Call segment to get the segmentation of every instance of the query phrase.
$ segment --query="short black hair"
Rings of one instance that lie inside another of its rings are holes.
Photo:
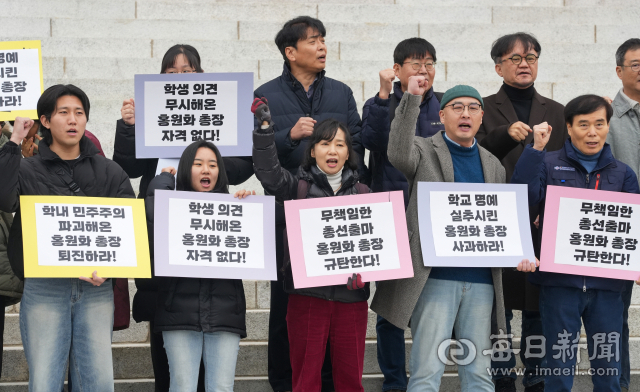
[[[434,62],[436,62],[436,51],[433,45],[424,39],[422,38],[410,38],[402,41],[395,48],[393,56],[395,61],[393,62],[401,65],[408,59],[414,58],[421,59],[425,58],[427,52],[432,57]]]
[[[624,59],[626,54],[629,50],[633,50],[640,49],[640,39],[636,38],[631,38],[626,41],[617,49],[616,54],[616,66],[620,66],[624,65]]]
[[[201,66],[201,61],[200,56],[198,52],[193,46],[184,44],[177,44],[168,49],[163,57],[161,65],[161,74],[166,73],[166,70],[170,68],[174,65],[176,57],[181,54],[184,54],[190,66],[198,73],[204,72]]]
[[[275,38],[275,43],[280,51],[286,63],[289,64],[285,52],[286,47],[293,47],[297,49],[297,45],[298,41],[307,39],[307,33],[309,28],[311,28],[313,32],[317,31],[322,37],[326,37],[326,30],[323,24],[320,20],[307,16],[300,16],[286,22],[281,30],[277,34]]]
[[[496,65],[501,62],[503,56],[513,50],[514,46],[519,42],[524,46],[525,52],[527,52],[532,49],[540,56],[541,50],[541,46],[537,39],[531,34],[523,32],[517,32],[517,33],[506,35],[499,38],[492,44],[491,57]]]
[[[58,84],[50,87],[45,90],[37,102],[37,114],[39,121],[43,115],[48,121],[50,121],[57,108],[57,103],[58,99],[64,96],[74,96],[79,99],[83,107],[87,121],[89,121],[90,103],[88,96],[79,88],[71,84],[64,85]],[[50,129],[47,128],[40,122],[39,130],[43,138],[43,140],[47,145],[51,145],[53,141]]]
[[[192,179],[191,174],[192,168],[198,149],[203,147],[211,149],[215,153],[217,162],[218,171],[218,177],[215,186],[210,192],[215,193],[229,193],[229,183],[223,159],[217,147],[211,142],[203,140],[194,142],[185,148],[180,159],[176,179],[176,189],[180,191],[194,191],[191,182]]]
[[[605,108],[606,112],[606,121],[609,122],[613,114],[613,110],[611,106],[603,97],[592,94],[588,94],[579,96],[573,99],[566,105],[564,110],[565,122],[569,125],[573,125],[574,116],[593,113],[602,108]]]
[[[348,128],[345,124],[340,121],[330,118],[322,121],[314,126],[314,130],[309,138],[302,166],[306,170],[310,170],[311,166],[316,165],[316,159],[311,156],[311,151],[317,143],[319,143],[324,140],[331,141],[334,139],[339,129],[343,130],[345,137],[345,142],[347,146],[349,156],[344,165],[357,172],[358,167],[358,157],[352,146],[352,138]]]

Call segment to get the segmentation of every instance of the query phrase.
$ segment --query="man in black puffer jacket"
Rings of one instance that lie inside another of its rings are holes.
[[[84,134],[90,108],[89,99],[83,91],[72,85],[56,85],[46,89],[38,101],[37,108],[43,139],[39,145],[39,155],[22,159],[20,144],[33,124],[33,120],[17,117],[12,136],[0,151],[0,210],[17,213],[11,231],[9,245],[9,255],[14,273],[23,276],[22,243],[20,219],[20,195],[82,195],[96,197],[135,198],[128,176],[117,164],[99,155],[96,147]],[[82,385],[87,390],[114,391],[111,340],[114,313],[113,290],[109,280],[101,279],[95,271],[93,277],[80,279],[28,278],[25,282],[20,314],[21,335],[29,370],[29,391],[60,391],[63,387],[69,357],[73,385]]]
[[[287,22],[276,36],[275,42],[285,61],[282,75],[266,83],[255,90],[254,94],[256,98],[266,97],[274,124],[275,140],[279,161],[282,167],[295,174],[299,167],[310,136],[316,123],[329,118],[338,120],[348,125],[353,141],[353,148],[358,156],[358,166],[362,182],[368,183],[366,169],[364,165],[364,149],[360,140],[361,121],[351,89],[345,84],[325,76],[325,66],[327,51],[325,43],[326,30],[321,21],[307,16],[301,16]],[[280,275],[279,280],[271,284],[271,302],[270,306],[268,367],[269,381],[274,391],[288,391],[292,389],[286,317],[288,297],[283,289]],[[283,208],[276,207],[276,250],[279,267],[282,267],[283,251],[282,233],[285,227]],[[334,390],[331,378],[330,362],[327,355],[323,375],[323,392]],[[254,129],[260,125],[256,120]]]

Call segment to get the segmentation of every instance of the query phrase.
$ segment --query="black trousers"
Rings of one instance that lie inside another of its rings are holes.
[[[276,259],[278,263],[278,281],[271,283],[270,312],[268,338],[268,380],[274,392],[292,391],[292,370],[290,360],[288,333],[286,318],[288,303],[288,295],[284,290],[281,271],[284,255],[283,230],[287,228],[284,225],[284,212],[281,207],[276,206]],[[329,341],[327,343],[326,354],[322,369],[322,392],[331,392],[335,390],[333,383]]]

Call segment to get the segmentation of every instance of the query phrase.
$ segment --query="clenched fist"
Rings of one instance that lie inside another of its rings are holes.
[[[533,148],[541,152],[544,149],[548,142],[552,131],[552,127],[546,122],[542,123],[534,126],[533,130],[534,140]]]
[[[290,131],[290,138],[293,140],[299,140],[307,137],[311,135],[314,129],[314,125],[317,121],[310,117],[301,117]]]
[[[12,135],[10,140],[19,145],[20,145],[25,138],[29,132],[34,123],[32,119],[24,117],[16,117],[14,124],[13,129]]]
[[[380,99],[388,99],[390,94],[393,90],[393,83],[395,79],[395,71],[392,69],[387,69],[380,71],[379,75],[380,79],[380,90],[378,95]]]
[[[129,99],[124,101],[123,100],[123,105],[121,109],[121,116],[126,125],[134,125],[135,123],[135,104],[134,99]]]
[[[428,83],[427,79],[423,76],[419,75],[409,77],[407,90],[410,94],[423,96],[427,89]]]
[[[522,122],[518,121],[518,122],[514,123],[509,127],[508,132],[512,139],[517,142],[523,141],[527,137],[530,132],[532,132],[530,126]]]

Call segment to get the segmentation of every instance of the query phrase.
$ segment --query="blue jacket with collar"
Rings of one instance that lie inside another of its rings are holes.
[[[318,122],[330,118],[338,120],[347,125],[352,136],[352,143],[354,151],[359,155],[359,170],[361,177],[367,178],[364,162],[364,149],[360,141],[361,121],[352,90],[345,84],[325,76],[325,71],[320,72],[315,83],[311,101],[307,96],[306,92],[301,84],[292,74],[288,66],[284,63],[282,75],[257,88],[254,93],[255,98],[266,97],[274,124],[276,145],[280,164],[294,175],[302,163],[308,140],[306,139],[295,141],[290,138],[290,131],[301,117],[311,117]],[[254,129],[258,128],[258,122],[254,119]]]
[[[630,167],[614,158],[609,145],[605,143],[596,167],[591,173],[587,173],[579,161],[569,138],[561,149],[553,152],[539,151],[533,149],[531,144],[526,147],[516,165],[511,183],[528,184],[528,196],[530,205],[540,204],[540,236],[544,222],[544,210],[547,185],[561,186],[578,188],[595,189],[597,182],[599,190],[632,193],[640,193],[637,177]],[[583,289],[598,289],[614,291],[621,291],[626,281],[615,279],[584,276],[539,271],[529,274],[529,281],[534,284],[541,285],[569,287]]]
[[[387,154],[390,126],[390,105],[391,97],[387,99],[380,99],[377,94],[366,102],[363,108],[361,140],[364,147],[370,150],[371,188],[373,192],[382,192],[400,190],[404,191],[405,206],[408,205],[408,184],[404,175],[389,162]],[[443,93],[434,92],[433,87],[426,93],[425,99],[420,103],[420,113],[416,122],[415,136],[430,137],[443,130],[444,126],[440,121],[439,113],[440,109],[440,103]],[[395,82],[393,92],[397,104],[401,101],[403,94],[400,82]]]

